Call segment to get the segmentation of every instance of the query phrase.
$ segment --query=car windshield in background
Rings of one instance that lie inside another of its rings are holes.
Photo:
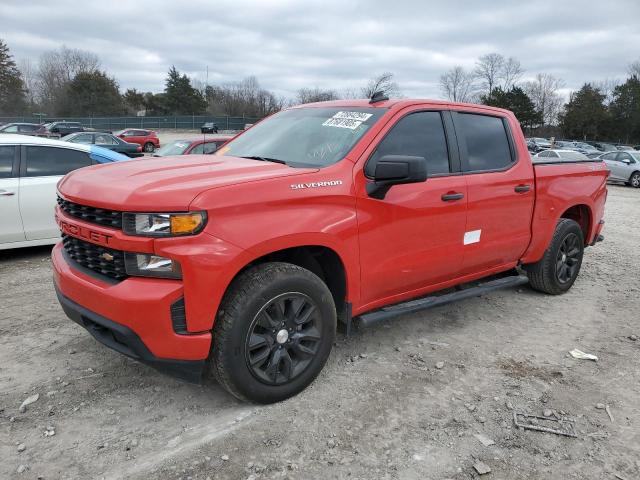
[[[162,147],[155,152],[155,156],[161,156],[182,155],[186,150],[189,147],[190,143],[186,141],[175,141]]]
[[[380,108],[357,108],[353,107],[329,108],[306,107],[282,111],[257,124],[221,149],[221,154],[284,163],[293,167],[324,167],[335,163],[342,159],[369,128],[385,113],[386,109]]]

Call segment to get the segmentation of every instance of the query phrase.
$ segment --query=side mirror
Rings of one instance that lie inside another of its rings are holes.
[[[383,199],[390,188],[394,185],[424,182],[427,178],[427,163],[424,157],[397,155],[385,155],[379,159],[376,165],[373,182],[367,184],[367,192],[370,197],[378,199]]]

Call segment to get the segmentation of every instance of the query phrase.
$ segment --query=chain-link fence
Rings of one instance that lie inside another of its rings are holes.
[[[259,117],[239,116],[208,116],[184,115],[182,116],[149,116],[139,117],[135,116],[119,117],[71,117],[57,118],[47,117],[41,118],[32,116],[12,117],[0,117],[0,123],[24,122],[35,123],[43,123],[55,121],[79,122],[86,128],[103,129],[113,131],[126,128],[161,129],[199,129],[205,122],[214,122],[220,130],[243,130],[246,124],[252,124],[258,121]]]

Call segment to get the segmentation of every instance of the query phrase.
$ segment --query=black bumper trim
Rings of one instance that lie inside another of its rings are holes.
[[[56,293],[59,301],[66,315],[72,320],[84,328],[98,341],[104,345],[120,353],[152,367],[157,370],[168,375],[192,383],[201,384],[206,364],[206,360],[179,360],[158,358],[152,354],[141,339],[133,330],[99,315],[83,307],[60,293],[56,285]]]

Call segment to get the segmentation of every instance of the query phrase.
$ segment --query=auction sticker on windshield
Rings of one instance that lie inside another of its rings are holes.
[[[355,129],[372,116],[370,113],[358,112],[350,112],[340,111],[324,122],[322,125],[336,127],[340,128]]]

